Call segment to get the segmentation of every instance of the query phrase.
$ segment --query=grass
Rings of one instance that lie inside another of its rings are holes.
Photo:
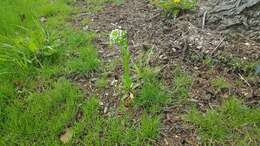
[[[81,145],[106,145],[110,146],[117,145],[139,145],[146,144],[155,139],[159,137],[160,123],[160,117],[151,117],[146,114],[143,115],[141,119],[140,125],[136,125],[131,121],[131,117],[125,113],[125,115],[106,118],[103,117],[99,114],[101,106],[100,107],[100,102],[97,97],[93,97],[80,107],[83,112],[83,118],[77,123],[73,126],[74,136],[71,143],[77,143]]]
[[[100,112],[100,101],[95,97],[85,100],[82,91],[78,89],[80,88],[63,78],[68,75],[76,73],[83,74],[87,74],[91,72],[97,71],[101,63],[96,49],[93,44],[95,34],[90,32],[80,32],[71,28],[65,21],[66,16],[73,11],[68,4],[73,1],[67,0],[58,0],[51,3],[47,0],[34,1],[30,0],[12,1],[1,1],[1,11],[6,11],[7,16],[1,15],[1,21],[3,25],[0,26],[1,36],[0,65],[6,68],[1,68],[0,79],[0,98],[1,103],[0,114],[1,118],[0,123],[1,134],[0,145],[62,145],[60,138],[68,130],[72,136],[68,138],[67,144],[96,145],[142,145],[150,143],[159,137],[159,132],[161,125],[159,116],[152,116],[145,113],[140,119],[138,123],[133,122],[130,114],[126,114],[122,116],[108,117],[103,117]],[[88,1],[92,6],[89,11],[94,12],[100,11],[104,4],[113,2],[109,0],[102,0],[100,1]],[[107,81],[105,77],[96,83],[102,88],[107,87]],[[115,1],[116,5],[123,2],[121,1]],[[81,117],[77,118],[79,113],[83,113]],[[44,22],[39,21],[44,17]],[[64,27],[58,27],[62,24]]]
[[[151,117],[146,114],[144,115],[143,116],[141,120],[141,127],[140,132],[139,132],[142,137],[141,139],[146,140],[150,140],[157,139],[159,137],[161,124],[160,118],[159,116]]]
[[[191,76],[180,68],[181,67],[176,67],[175,71],[174,72],[173,91],[173,93],[175,97],[174,97],[177,102],[186,102],[188,100],[189,94],[190,89],[193,83],[192,76]]]
[[[166,92],[162,85],[158,85],[158,83],[154,82],[145,82],[143,86],[141,90],[140,89],[140,93],[135,99],[135,104],[142,107],[147,108],[151,107],[151,106],[156,104],[161,105],[163,105],[167,103],[168,100],[169,102],[169,97]]]
[[[93,37],[93,33],[79,33],[65,24],[65,17],[71,12],[71,8],[68,4],[71,0],[58,0],[50,3],[49,0],[41,0],[37,1],[29,0],[17,0],[13,1],[5,0],[0,2],[1,11],[7,15],[0,15],[1,20],[0,33],[0,79],[1,83],[0,88],[0,98],[1,104],[0,113],[1,117],[0,124],[1,133],[0,144],[3,145],[61,145],[61,141],[59,140],[59,136],[70,123],[74,121],[78,109],[79,103],[83,101],[83,95],[79,89],[63,78],[64,76],[73,72],[87,73],[97,68],[99,61],[96,51],[92,44]],[[74,56],[74,50],[81,52],[80,56]],[[46,18],[46,22],[39,22],[42,17]],[[61,32],[59,25],[62,23],[64,27]],[[73,63],[77,65],[68,66]]]
[[[120,5],[124,3],[124,0],[89,0],[91,1],[87,1],[88,6],[87,9],[88,12],[96,13],[101,11],[104,7],[106,4],[110,4],[112,3],[118,5]]]
[[[68,62],[68,68],[70,73],[74,73],[77,72],[81,74],[88,73],[97,69],[100,64],[100,61],[99,61],[97,52],[95,48],[93,47],[87,47],[85,48],[80,48],[79,51],[79,56],[73,59]]]
[[[257,145],[259,139],[260,132],[259,125],[259,108],[253,109],[246,106],[240,101],[234,98],[232,98],[225,102],[221,107],[207,111],[208,112],[204,114],[195,109],[193,109],[187,116],[187,120],[193,124],[198,127],[198,132],[202,139],[205,144],[216,145],[230,144],[233,145]]]
[[[64,80],[60,80],[53,85],[53,89],[50,89],[43,93],[34,93],[27,97],[13,99],[5,108],[3,113],[5,118],[1,123],[2,130],[1,137],[4,141],[3,145],[59,145],[60,143],[58,136],[69,123],[73,121],[79,104],[82,99],[82,95],[80,91],[70,83]]]
[[[212,81],[212,85],[215,87],[217,91],[222,91],[226,89],[229,89],[231,86],[231,84],[224,79],[226,78],[220,77]]]
[[[96,86],[99,88],[104,89],[108,87],[109,85],[109,80],[106,74],[105,74],[103,75],[102,76],[102,77],[96,81]]]
[[[160,81],[160,75],[161,67],[159,66],[155,67],[151,67],[149,66],[149,62],[154,53],[152,49],[145,52],[143,52],[138,58],[135,64],[133,65],[136,73],[137,79],[136,83],[133,84],[141,84],[140,89],[136,91],[137,97],[133,99],[136,106],[136,107],[140,107],[149,110],[147,111],[152,111],[156,112],[160,111],[160,108],[165,105],[171,101],[170,96],[168,93],[168,90],[164,85],[162,81]]]
[[[0,91],[0,145],[72,145],[106,145],[110,146],[119,145],[152,145],[161,138],[160,132],[163,127],[162,123],[163,117],[162,108],[170,104],[184,104],[189,98],[190,89],[193,83],[192,76],[178,67],[174,72],[172,91],[165,87],[160,76],[161,67],[150,68],[149,62],[153,54],[152,49],[142,56],[139,64],[131,64],[131,56],[126,48],[123,53],[122,61],[118,60],[106,66],[99,67],[103,64],[93,43],[96,36],[94,32],[84,32],[72,28],[70,23],[66,22],[73,12],[95,13],[101,11],[104,6],[112,3],[118,5],[122,4],[124,0],[82,0],[87,5],[84,10],[71,8],[75,0],[57,0],[53,1],[47,0],[1,0],[0,5],[0,12],[6,15],[0,15]],[[187,121],[194,125],[202,139],[202,143],[209,144],[225,144],[234,143],[238,145],[256,145],[259,134],[259,109],[249,108],[239,101],[233,98],[219,108],[208,110],[207,114],[194,109],[187,116]],[[109,109],[112,115],[103,113],[103,106],[99,97],[86,97],[82,90],[67,78],[74,74],[86,76],[93,72],[101,74],[95,85],[101,91],[110,88],[107,72],[114,72],[121,64],[126,72],[123,76],[126,90],[133,95],[133,106],[125,107],[125,103],[121,102],[118,109]],[[230,63],[234,70],[243,70],[250,73],[255,70],[256,63],[240,63],[236,66],[235,61]],[[211,82],[217,89],[222,90],[231,87],[222,77]],[[203,63],[211,67],[215,62],[210,58]],[[60,139],[63,135],[67,138],[66,143]],[[181,102],[171,103],[174,99]],[[137,109],[139,114],[136,116]]]
[[[36,22],[39,17],[43,17],[54,16],[63,16],[71,12],[71,7],[70,7],[66,4],[72,1],[70,0],[57,0],[54,2],[50,3],[49,0],[40,0],[36,1],[30,0],[14,0],[12,1],[8,0],[4,0],[0,2],[1,10],[1,14],[6,14],[0,16],[0,21],[2,25],[0,27],[0,34],[5,35],[12,35],[15,33],[19,32],[19,27],[22,26],[26,28],[34,29],[38,27],[37,26]]]
[[[67,53],[63,55],[66,56],[63,61],[64,61],[66,65],[65,66],[66,71],[65,72],[69,74],[73,73],[86,74],[95,70],[97,70],[100,63],[99,57],[96,49],[93,45],[93,41],[95,37],[95,33],[89,32],[81,32],[71,29],[69,29],[65,31],[63,35],[66,36],[66,43],[65,43],[67,47],[65,51]]]
[[[142,83],[141,89],[137,91],[137,96],[134,100],[136,106],[138,107],[142,107],[148,109],[152,109],[154,105],[155,106],[162,106],[169,102],[170,101],[170,97],[168,94],[167,90],[164,86],[162,82],[160,82],[158,74],[158,68],[154,68],[138,66],[138,68],[136,65],[136,68],[140,82]]]
[[[47,64],[54,63],[58,58],[58,50],[61,44],[52,32],[47,31],[47,27],[42,25],[39,20],[40,17],[45,17],[50,16],[57,17],[70,11],[68,6],[65,3],[69,1],[61,0],[56,1],[52,4],[49,4],[47,0],[34,1],[30,0],[17,0],[13,1],[5,0],[1,2],[1,11],[7,15],[1,15],[0,42],[0,64],[6,67],[0,71],[0,75],[8,75],[3,77],[4,79],[11,77],[15,74],[17,76],[27,76],[39,68],[43,67],[45,63]]]

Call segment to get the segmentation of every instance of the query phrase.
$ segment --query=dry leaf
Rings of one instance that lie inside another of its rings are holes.
[[[63,144],[67,144],[71,139],[73,135],[73,130],[71,128],[67,128],[65,131],[65,133],[60,136],[60,140],[61,140]]]
[[[134,95],[130,92],[128,96],[125,100],[125,106],[128,107],[130,106],[134,99]]]

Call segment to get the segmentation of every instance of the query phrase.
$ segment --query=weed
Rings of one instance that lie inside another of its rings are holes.
[[[213,58],[206,56],[204,60],[203,61],[202,60],[203,64],[208,65],[206,66],[212,69],[214,66],[214,62]]]
[[[197,0],[153,0],[153,4],[154,3],[159,6],[163,8],[168,15],[173,16],[174,16],[175,19],[179,14],[181,11],[194,10],[197,4]]]
[[[128,92],[131,90],[132,82],[131,76],[130,73],[130,63],[131,55],[128,49],[128,39],[127,32],[122,30],[116,29],[112,31],[110,35],[110,44],[112,45],[116,45],[121,51],[123,63],[123,67],[124,71],[123,78],[124,89]]]
[[[258,123],[259,125],[259,109],[251,109],[242,104],[240,101],[234,98],[227,101],[220,107],[215,110],[209,110],[205,115],[194,108],[187,116],[187,120],[192,123],[198,127],[198,131],[204,143],[207,143],[211,145],[217,144],[226,144],[239,145],[242,143],[246,143],[246,145],[256,145],[258,137],[260,133]]]
[[[239,73],[247,75],[255,75],[255,71],[257,67],[257,66],[260,62],[258,61],[247,60],[236,57],[231,57],[224,54],[221,54],[219,58],[218,59],[221,63],[227,67],[232,71],[236,73]]]

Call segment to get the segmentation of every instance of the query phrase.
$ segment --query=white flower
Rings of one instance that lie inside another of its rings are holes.
[[[113,30],[110,34],[110,44],[115,45],[122,46],[126,45],[128,40],[127,39],[127,32],[120,29],[117,29]]]

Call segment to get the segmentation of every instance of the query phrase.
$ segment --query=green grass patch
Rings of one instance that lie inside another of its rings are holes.
[[[59,35],[56,35],[54,30],[58,25],[59,21],[64,20],[65,16],[71,11],[71,7],[67,4],[71,0],[55,0],[57,1],[41,0],[37,1],[31,0],[16,0],[12,1],[8,0],[4,0],[0,2],[0,10],[4,15],[0,15],[0,20],[1,24],[0,29],[0,65],[4,67],[0,69],[0,76],[1,80],[5,80],[8,78],[25,78],[28,76],[34,76],[38,69],[45,67],[47,65],[56,64],[60,57],[62,50],[62,42]],[[59,20],[53,21],[53,26],[49,28],[48,23],[42,22],[39,20],[44,17],[48,22],[49,18],[55,18],[59,17],[63,19]],[[63,23],[66,21],[62,21]]]
[[[156,104],[159,105],[163,105],[167,103],[168,100],[169,102],[169,96],[168,96],[166,91],[162,85],[159,84],[161,83],[155,82],[145,82],[141,90],[140,91],[139,95],[135,98],[135,103],[138,107],[139,106],[147,108],[151,107],[151,106]]]
[[[109,80],[106,74],[103,74],[100,79],[99,78],[96,82],[96,86],[101,89],[104,89],[108,87],[109,85]]]
[[[18,30],[19,32],[19,26],[24,26],[22,27],[33,29],[36,27],[35,22],[37,22],[40,17],[47,17],[57,15],[63,15],[63,16],[71,12],[71,7],[66,4],[72,1],[70,0],[57,0],[53,1],[45,0],[36,0],[38,1],[32,0],[2,0],[0,3],[0,13],[6,15],[0,15],[0,24],[1,22],[0,30],[0,34],[5,35],[14,35]]]
[[[85,2],[87,5],[87,11],[89,12],[96,13],[101,11],[107,4],[111,4],[112,3],[118,5],[120,5],[124,3],[124,0],[87,0],[89,1],[85,0]]]
[[[140,81],[142,84],[141,89],[137,91],[137,97],[133,100],[135,100],[135,105],[138,107],[142,107],[148,109],[152,108],[154,106],[162,106],[168,103],[170,99],[170,97],[168,94],[167,90],[164,86],[162,82],[161,83],[158,77],[158,75],[159,69],[147,67],[137,67],[136,65],[136,67]]]
[[[89,47],[83,48],[82,47],[79,51],[78,57],[75,57],[68,62],[68,66],[67,66],[69,70],[69,73],[79,73],[81,74],[88,73],[97,69],[100,64],[100,59],[99,61],[98,54],[96,48],[87,46]]]
[[[260,118],[260,113],[259,108],[253,109],[248,107],[244,105],[238,99],[232,98],[227,101],[219,108],[210,110],[205,114],[200,112],[196,109],[193,109],[187,116],[187,120],[196,126],[198,133],[201,137],[203,143],[211,145],[226,145],[224,144],[231,145],[255,145],[259,142],[260,130],[259,124]]]
[[[179,67],[177,67],[174,72],[173,88],[173,92],[175,100],[179,102],[186,102],[189,96],[189,92],[193,83],[192,76],[184,71]]]
[[[167,88],[164,85],[162,80],[161,82],[160,74],[161,68],[160,66],[154,67],[150,67],[149,62],[154,55],[154,50],[151,49],[146,52],[142,52],[138,57],[135,64],[134,65],[134,72],[135,70],[137,76],[137,80],[135,81],[134,86],[139,86],[139,88],[135,91],[136,96],[134,99],[134,104],[136,107],[143,108],[152,113],[156,113],[160,111],[162,107],[171,102],[171,97]]]
[[[53,85],[53,89],[49,89],[43,93],[35,93],[27,97],[22,98],[18,98],[11,101],[5,106],[4,113],[0,113],[5,115],[3,121],[1,121],[1,139],[3,139],[3,145],[60,145],[59,136],[64,129],[69,124],[74,120],[80,101],[82,101],[82,95],[80,91],[75,87],[67,81],[61,80]]]
[[[53,1],[49,0],[4,0],[0,2],[0,13],[1,11],[0,20],[1,24],[0,29],[0,93],[0,137],[0,145],[61,145],[59,137],[67,126],[74,122],[78,109],[79,103],[83,102],[81,91],[67,80],[63,79],[64,76],[72,72],[88,72],[95,69],[99,64],[97,57],[97,53],[92,43],[94,37],[94,33],[80,33],[70,28],[64,20],[73,9],[69,5],[73,0],[57,0]]]
[[[60,54],[64,55],[63,56],[60,63],[64,65],[64,73],[67,74],[75,73],[84,74],[97,70],[101,63],[101,62],[98,55],[97,49],[93,46],[93,41],[95,37],[95,33],[89,32],[81,32],[67,27],[61,35],[65,39],[64,42],[63,47],[65,47],[66,46]]]
[[[224,79],[226,78],[220,77],[212,81],[212,85],[216,88],[217,91],[223,91],[223,90],[231,88],[231,84]]]
[[[81,106],[83,113],[83,117],[80,122],[76,124],[73,128],[74,132],[74,136],[71,143],[76,143],[82,145],[106,145],[110,146],[119,145],[144,145],[150,143],[154,140],[159,137],[159,132],[161,127],[160,120],[160,116],[150,116],[146,114],[143,115],[138,123],[134,123],[131,119],[133,119],[127,114],[106,118],[102,117],[99,113],[101,107],[97,98],[94,97]]]

